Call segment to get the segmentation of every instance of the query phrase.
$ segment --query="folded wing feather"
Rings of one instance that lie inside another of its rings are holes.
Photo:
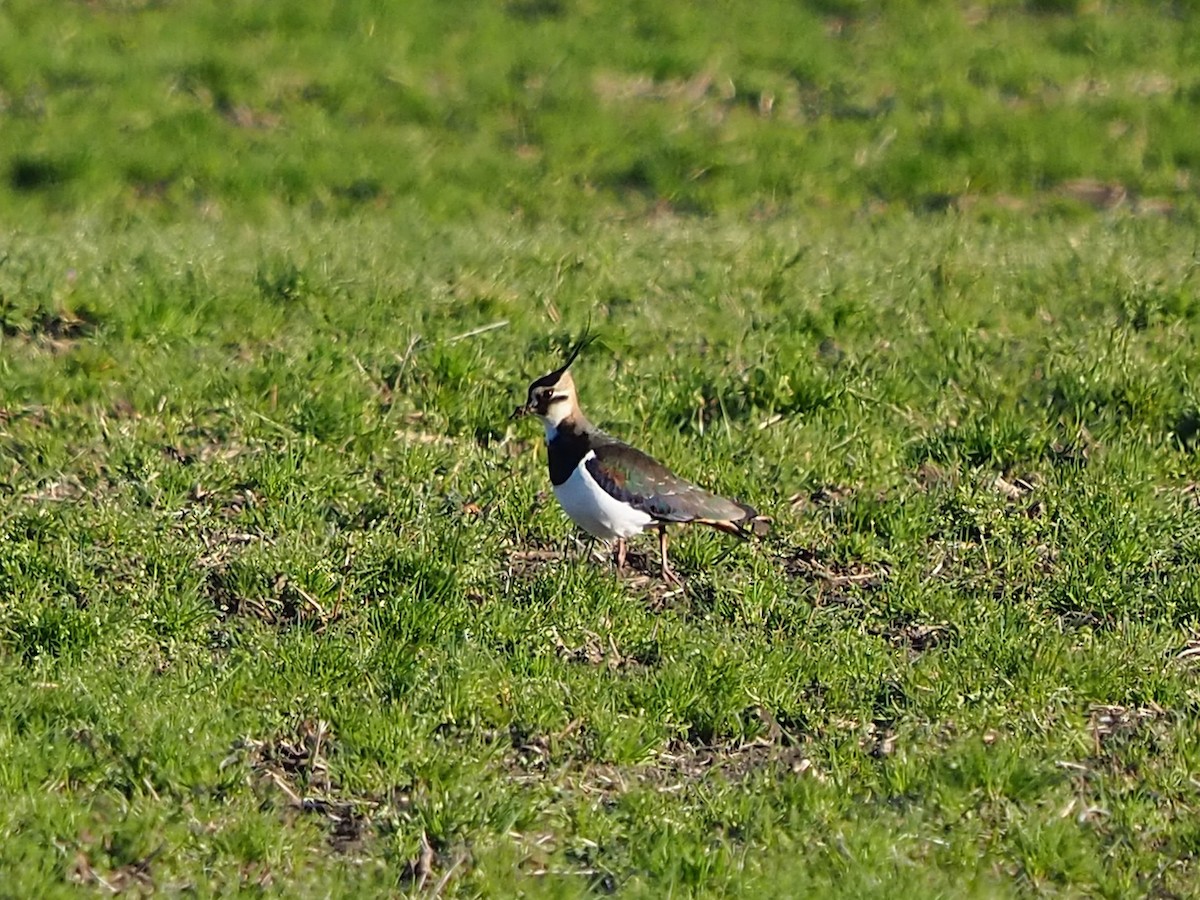
[[[593,478],[614,497],[664,522],[680,522],[701,521],[707,524],[724,523],[737,524],[750,521],[757,516],[756,511],[750,507],[711,493],[679,477],[665,466],[639,450],[614,439],[592,445],[595,455],[586,465]]]

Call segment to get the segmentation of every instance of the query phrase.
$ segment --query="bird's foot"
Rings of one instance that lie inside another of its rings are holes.
[[[682,590],[686,586],[683,580],[670,566],[664,565],[661,569],[661,574],[662,580],[666,583],[674,586]]]

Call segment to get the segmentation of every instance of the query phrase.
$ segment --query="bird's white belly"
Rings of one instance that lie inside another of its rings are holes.
[[[560,504],[574,522],[589,534],[604,540],[629,537],[638,534],[654,520],[649,514],[633,508],[615,499],[600,486],[586,469],[586,462],[595,456],[590,451],[564,484],[553,487],[555,494]]]

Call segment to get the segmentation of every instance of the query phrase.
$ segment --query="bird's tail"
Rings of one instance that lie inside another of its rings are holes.
[[[728,501],[739,510],[741,515],[733,516],[728,519],[698,519],[699,522],[727,533],[746,539],[753,537],[763,538],[769,533],[772,520],[768,517],[760,515],[757,510],[750,506],[734,500]]]
[[[756,509],[740,502],[733,501],[746,515],[735,523],[741,531],[749,533],[760,538],[765,537],[770,531],[772,520],[768,517],[760,515]]]

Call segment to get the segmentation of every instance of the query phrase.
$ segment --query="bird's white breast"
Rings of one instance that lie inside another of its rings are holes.
[[[595,457],[595,452],[589,451],[567,480],[553,489],[560,504],[574,522],[591,535],[604,540],[629,537],[639,533],[654,520],[650,515],[621,502],[610,495],[599,485],[586,468],[587,462]]]

